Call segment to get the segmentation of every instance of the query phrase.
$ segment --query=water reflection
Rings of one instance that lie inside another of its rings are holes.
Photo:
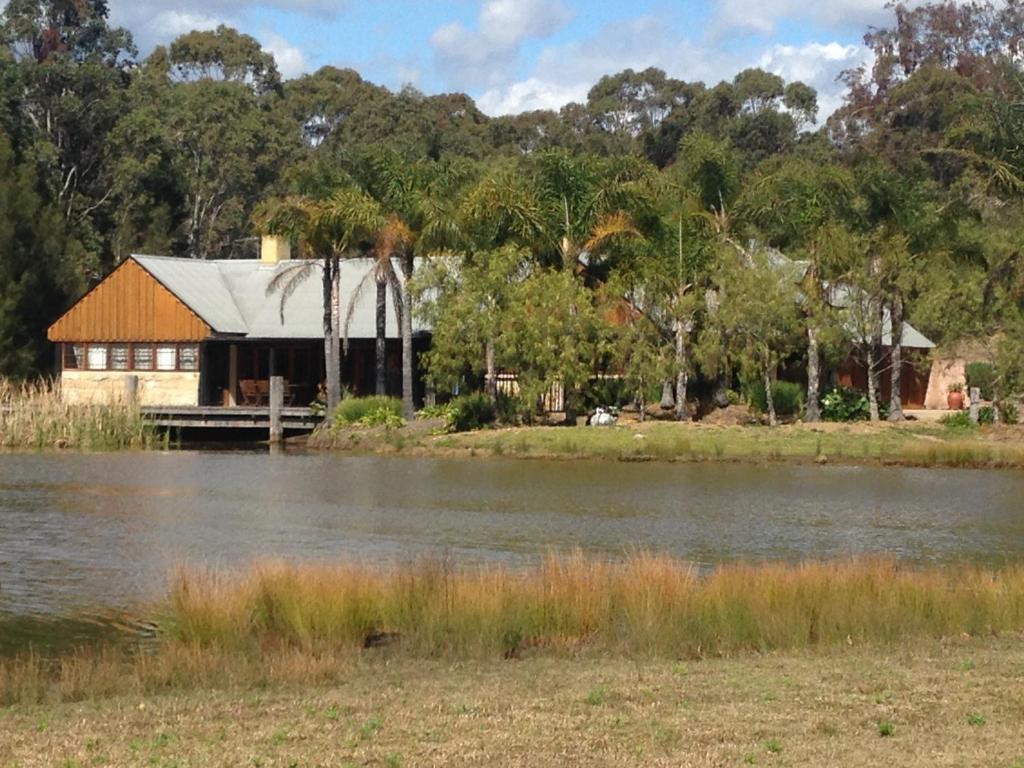
[[[259,557],[396,559],[448,553],[457,561],[526,561],[554,548],[582,547],[591,552],[618,553],[631,546],[669,552],[703,564],[739,559],[793,559],[882,552],[916,562],[970,560],[996,563],[1020,559],[1024,552],[1024,473],[827,467],[578,463],[501,460],[457,460],[208,452],[99,455],[0,455],[0,614],[46,616],[129,608],[160,593],[175,562],[232,565]]]

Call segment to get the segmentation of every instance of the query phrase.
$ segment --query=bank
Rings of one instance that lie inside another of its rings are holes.
[[[351,427],[322,429],[307,442],[310,448],[319,450],[475,458],[497,457],[561,460],[592,459],[633,462],[762,462],[976,468],[1024,468],[1024,428],[1016,426],[992,426],[977,428],[953,428],[937,423],[910,422],[899,424],[795,424],[771,428],[760,426],[714,426],[696,423],[649,422],[628,424],[609,428],[577,427],[505,427],[453,434],[439,434],[439,421],[413,422],[397,429]]]

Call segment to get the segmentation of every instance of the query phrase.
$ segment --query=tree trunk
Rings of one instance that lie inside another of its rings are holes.
[[[676,402],[674,390],[674,382],[670,379],[666,379],[663,383],[662,395],[660,401],[660,409],[667,411],[675,409]]]
[[[637,401],[639,422],[643,424],[646,420],[646,403],[645,394],[646,386],[645,382],[641,380],[639,384],[636,397]]]
[[[690,417],[687,399],[688,393],[688,366],[686,344],[686,327],[681,321],[677,321],[675,328],[675,360],[676,364],[675,403],[675,412],[677,421],[686,421]]]
[[[498,393],[497,384],[497,376],[495,360],[495,345],[493,339],[487,339],[485,346],[485,394],[492,402],[496,402]]]
[[[404,419],[411,420],[415,415],[415,408],[413,392],[413,344],[412,333],[413,311],[413,299],[410,284],[413,276],[414,264],[414,258],[411,253],[403,256],[401,262],[403,274],[402,303],[403,309],[401,321],[402,359],[402,407]]]
[[[766,396],[766,401],[770,426],[775,427],[778,423],[775,408],[772,387],[772,382],[770,373],[770,369],[766,367],[764,373],[764,380]]]
[[[870,421],[875,422],[880,421],[880,416],[878,398],[878,367],[876,359],[876,349],[873,343],[869,345],[867,352],[867,378]]]
[[[324,351],[327,405],[327,415],[332,414],[340,401],[340,346],[337,342],[338,320],[338,257],[326,257],[323,264],[323,307]]]
[[[902,381],[902,337],[904,310],[902,297],[896,296],[892,301],[890,307],[891,331],[891,353],[890,357],[891,377],[890,411],[887,419],[891,422],[898,422],[904,420],[901,391]]]
[[[808,376],[807,399],[805,420],[810,423],[815,423],[821,421],[820,399],[820,348],[818,335],[819,331],[815,324],[810,322],[807,329],[808,341]]]
[[[378,279],[376,283],[376,343],[375,350],[376,380],[376,395],[381,396],[387,395],[387,360],[386,347],[387,283]]]

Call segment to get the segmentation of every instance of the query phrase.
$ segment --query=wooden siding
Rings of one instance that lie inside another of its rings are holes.
[[[55,342],[118,342],[133,341],[146,342],[201,341],[211,337],[211,328],[183,303],[133,260],[127,260],[77,303],[48,330],[48,338]]]

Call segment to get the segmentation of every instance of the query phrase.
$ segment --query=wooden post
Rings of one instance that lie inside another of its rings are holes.
[[[284,378],[280,376],[270,376],[270,423],[269,440],[271,444],[280,444],[283,440],[282,414],[284,399]]]
[[[138,403],[138,393],[139,379],[137,375],[125,375],[125,396],[128,403],[134,405]]]
[[[970,396],[970,420],[976,424],[980,422],[980,405],[981,397],[980,388],[976,387],[972,387],[969,392]]]
[[[229,348],[228,394],[227,405],[231,407],[237,406],[238,378],[238,346],[232,343]]]

